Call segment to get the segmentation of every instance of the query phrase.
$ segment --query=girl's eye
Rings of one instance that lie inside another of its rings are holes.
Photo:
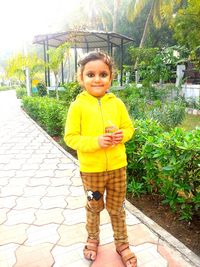
[[[108,76],[108,73],[104,72],[101,74],[101,78],[102,77],[104,78]]]
[[[93,73],[89,73],[86,75],[90,78],[94,77],[94,74]]]

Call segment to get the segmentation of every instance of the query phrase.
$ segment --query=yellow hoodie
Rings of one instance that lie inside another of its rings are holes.
[[[86,90],[78,95],[75,101],[70,106],[68,113],[66,122],[64,139],[67,145],[77,151],[78,157],[80,164],[80,171],[85,172],[100,172],[117,169],[126,166],[127,163],[124,143],[132,137],[134,130],[132,123],[125,106],[123,102],[112,93],[108,93],[99,99],[90,95]],[[121,143],[109,148],[101,148],[98,142],[98,137],[105,133],[105,127],[110,126],[111,123],[124,132],[123,133],[124,137]]]

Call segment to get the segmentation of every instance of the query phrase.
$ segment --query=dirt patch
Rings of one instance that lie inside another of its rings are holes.
[[[193,220],[190,222],[186,222],[179,219],[179,215],[171,211],[169,207],[161,204],[161,199],[159,196],[145,195],[138,197],[133,197],[128,193],[127,199],[136,207],[140,210],[148,217],[158,224],[184,244],[197,255],[200,256],[200,219],[198,216],[194,216]]]

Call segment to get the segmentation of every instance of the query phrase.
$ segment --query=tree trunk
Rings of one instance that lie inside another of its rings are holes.
[[[59,99],[58,90],[58,74],[56,73],[54,73],[55,77],[55,85],[56,97],[57,101]]]
[[[152,14],[154,3],[154,2],[156,0],[152,1],[150,9],[146,20],[144,28],[142,37],[140,43],[139,48],[142,48],[144,45],[146,39],[148,28]],[[139,74],[137,69],[139,57],[137,57],[136,60],[134,68],[135,70],[135,80],[136,84],[138,83],[139,79]]]

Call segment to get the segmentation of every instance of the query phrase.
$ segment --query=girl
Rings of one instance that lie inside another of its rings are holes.
[[[76,100],[70,106],[67,117],[64,139],[67,145],[77,151],[78,157],[80,164],[80,172],[83,184],[87,197],[86,211],[87,215],[86,229],[88,233],[88,238],[84,250],[84,255],[86,259],[92,260],[96,259],[99,242],[100,213],[104,208],[104,194],[106,190],[106,208],[110,216],[114,235],[116,250],[122,258],[125,266],[130,267],[136,267],[136,258],[129,248],[125,218],[124,204],[126,192],[126,167],[127,163],[124,143],[130,139],[134,131],[131,120],[123,102],[113,94],[108,92],[113,76],[113,65],[110,57],[106,54],[99,52],[91,52],[84,57],[79,63],[80,68],[79,71],[78,80],[85,90],[77,96]]]

